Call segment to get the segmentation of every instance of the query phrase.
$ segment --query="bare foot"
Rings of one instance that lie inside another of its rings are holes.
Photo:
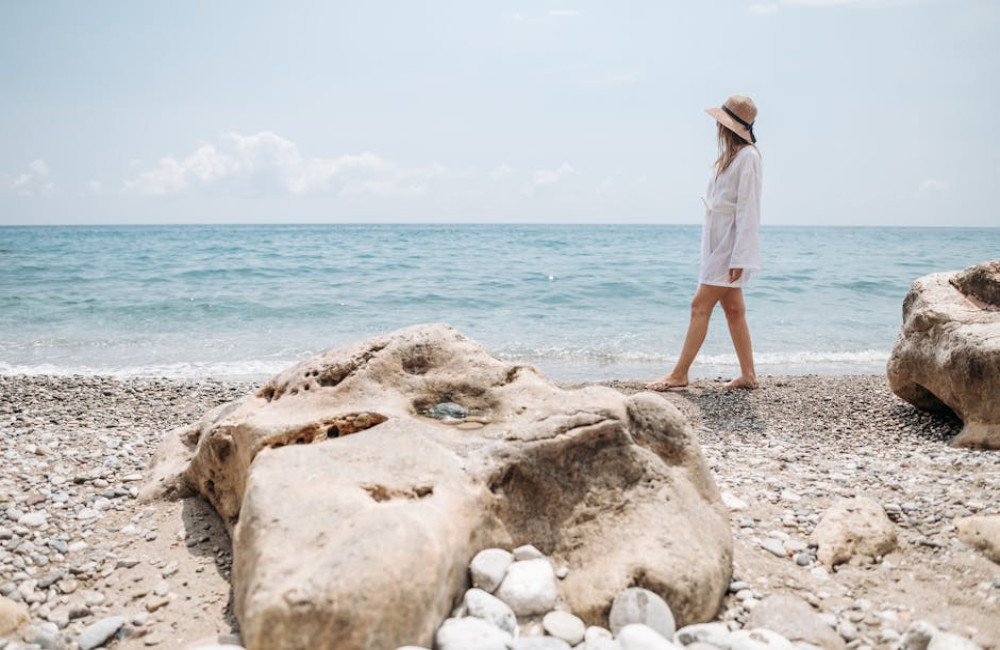
[[[645,384],[644,389],[657,392],[665,392],[671,389],[686,387],[688,383],[687,377],[676,377],[672,375],[669,375],[659,380]]]
[[[741,389],[745,389],[749,390],[758,388],[759,386],[756,377],[748,377],[740,375],[742,376],[732,380],[724,385],[724,389],[728,390]]]

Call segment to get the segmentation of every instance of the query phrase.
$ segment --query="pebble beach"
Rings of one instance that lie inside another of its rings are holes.
[[[717,620],[737,630],[761,600],[772,594],[791,594],[808,601],[850,648],[896,648],[907,625],[922,619],[986,648],[1000,647],[1000,567],[956,539],[954,520],[963,516],[1000,514],[1000,454],[948,447],[947,443],[961,428],[960,421],[923,414],[891,394],[882,375],[768,376],[759,391],[722,391],[721,381],[701,380],[666,395],[690,420],[730,513],[735,546],[733,582]],[[0,376],[0,596],[27,605],[31,620],[27,634],[0,638],[0,650],[97,648],[192,647],[206,643],[240,643],[231,608],[229,583],[231,548],[221,523],[204,499],[143,505],[135,496],[163,433],[255,388],[256,383],[142,378]],[[808,537],[832,503],[862,495],[879,503],[898,528],[899,548],[884,556],[831,567],[819,563]],[[606,383],[625,393],[641,391],[642,381]]]

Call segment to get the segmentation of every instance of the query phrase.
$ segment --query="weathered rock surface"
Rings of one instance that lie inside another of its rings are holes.
[[[681,625],[711,619],[717,612],[731,574],[732,543],[727,515],[690,427],[676,408],[653,393],[629,396],[601,387],[562,391],[532,368],[501,363],[447,325],[414,327],[319,356],[288,369],[255,394],[218,409],[193,426],[172,431],[159,454],[145,497],[179,495],[190,486],[207,496],[233,533],[235,608],[246,648],[395,648],[406,643],[428,645],[467,584],[466,566],[479,549],[532,543],[570,573],[559,585],[566,606],[588,623],[604,623],[616,593],[639,585],[665,598]],[[425,415],[435,406],[448,403],[465,408],[465,419],[438,420]]]
[[[898,541],[896,527],[879,504],[865,497],[856,497],[852,499],[841,499],[830,508],[813,531],[812,540],[818,546],[817,555],[820,561],[831,567],[838,564],[850,561],[853,556],[865,556],[873,559],[884,555],[896,548]]]
[[[815,611],[806,601],[793,595],[776,594],[764,598],[752,611],[747,623],[747,628],[764,628],[780,634],[793,643],[804,643],[818,646],[826,650],[846,650],[846,643],[833,629],[826,625]]]
[[[30,618],[28,612],[28,607],[21,603],[15,602],[5,597],[0,596],[0,637],[7,635],[29,622]]]
[[[975,516],[960,518],[955,521],[959,539],[967,545],[981,552],[986,557],[992,561],[1000,564],[1000,515],[989,515],[987,516]]]
[[[903,325],[888,363],[887,372],[891,388],[898,396],[921,409],[937,412],[952,412],[964,421],[964,429],[953,441],[953,445],[1000,449],[1000,364],[1000,260],[977,265],[961,272],[938,273],[922,277],[914,282],[903,303]]]

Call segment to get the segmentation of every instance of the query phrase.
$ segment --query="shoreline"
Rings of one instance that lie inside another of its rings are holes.
[[[717,620],[743,622],[754,602],[771,593],[791,593],[805,599],[854,637],[849,647],[895,648],[893,639],[910,621],[924,619],[988,647],[1000,647],[1000,568],[956,539],[953,520],[972,514],[1000,514],[1000,454],[947,447],[962,423],[922,413],[890,394],[884,375],[843,375],[765,375],[756,391],[722,391],[714,379],[701,378],[664,396],[688,417],[718,486],[729,506],[734,542],[734,580],[746,584],[750,595],[733,593],[726,597]],[[28,602],[34,627],[75,640],[87,625],[117,615],[125,616],[128,637],[111,644],[110,648],[182,647],[195,641],[234,632],[229,582],[232,549],[219,519],[202,498],[169,503],[139,504],[133,496],[165,431],[194,421],[213,406],[241,397],[262,382],[134,377],[0,375],[0,451],[5,469],[0,475],[0,595]],[[835,572],[814,562],[805,567],[763,549],[762,542],[773,538],[807,545],[809,533],[833,502],[857,495],[870,496],[884,507],[898,528],[899,548],[878,562],[841,565]],[[592,382],[627,393],[640,392],[643,380]]]

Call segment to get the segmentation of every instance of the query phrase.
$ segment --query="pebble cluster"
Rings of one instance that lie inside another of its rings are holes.
[[[0,377],[0,632],[4,617],[30,616],[30,624],[8,638],[0,633],[0,650],[90,650],[118,642],[117,647],[177,646],[171,645],[174,619],[190,616],[185,607],[206,603],[225,613],[229,590],[185,598],[178,594],[199,581],[200,574],[216,574],[224,584],[231,560],[228,542],[208,507],[187,506],[183,518],[165,521],[157,507],[140,505],[136,500],[138,486],[165,429],[196,420],[207,408],[240,397],[250,389],[248,385],[224,385],[214,382],[180,382],[154,379],[121,381],[108,378]],[[176,557],[163,557],[163,547],[173,547]]]
[[[533,545],[524,545],[511,552],[497,548],[480,551],[468,566],[472,588],[465,592],[461,604],[436,632],[435,650],[676,650],[689,646],[694,650],[805,650],[844,648],[858,636],[854,630],[832,618],[815,614],[807,603],[786,596],[760,607],[773,609],[771,615],[794,635],[794,641],[773,630],[755,625],[744,627],[735,621],[688,625],[678,629],[671,608],[659,595],[637,586],[624,590],[613,600],[608,619],[609,627],[587,626],[583,620],[563,608],[556,582],[569,574],[566,567],[557,568]],[[978,646],[962,637],[943,632],[927,621],[915,621],[903,634],[887,639],[903,650],[926,650],[929,645],[956,650],[975,650]],[[729,590],[738,593],[748,591],[748,586],[733,582]],[[430,650],[410,645],[396,650]]]
[[[1000,453],[952,449],[946,444],[962,423],[923,414],[892,396],[881,376],[765,378],[761,390],[727,392],[706,381],[667,395],[693,422],[707,462],[730,510],[735,545],[734,580],[713,629],[749,633],[755,617],[774,595],[789,594],[805,601],[850,650],[895,650],[932,629],[986,648],[1000,648],[1000,568],[956,540],[954,520],[967,515],[1000,515]],[[165,430],[196,421],[206,410],[255,390],[253,383],[79,377],[0,377],[0,650],[45,650],[239,647],[228,582],[232,552],[220,521],[201,499],[145,505],[135,500],[138,484]],[[860,495],[879,502],[898,529],[898,549],[881,557],[860,557],[833,568],[820,562],[810,536],[832,505]],[[512,644],[552,643],[545,620],[550,611],[549,627],[557,631],[570,624],[557,599],[547,611],[520,617]],[[468,619],[490,598],[510,597],[506,571],[494,590],[488,583],[474,582],[480,591],[464,598],[458,622]],[[580,644],[623,641],[619,632],[585,630]],[[526,562],[538,574],[547,562],[557,585],[561,568],[538,558],[512,561],[510,567]],[[4,624],[23,615],[30,621],[8,635]],[[640,390],[639,383],[614,382],[624,393]],[[658,633],[666,643],[685,643],[675,636]]]

